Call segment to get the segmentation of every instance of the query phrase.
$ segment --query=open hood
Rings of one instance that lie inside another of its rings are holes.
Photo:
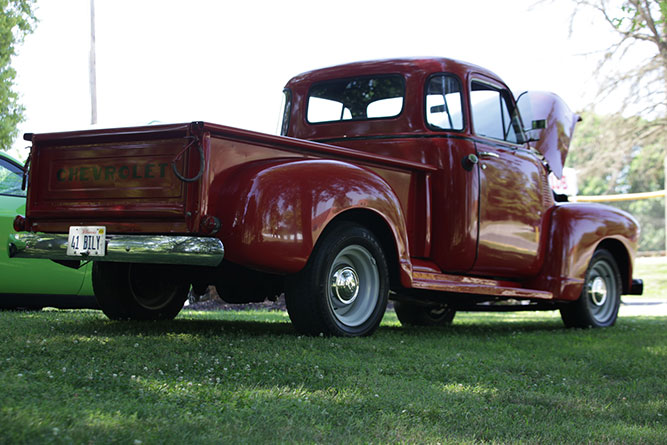
[[[554,93],[539,91],[526,91],[518,96],[517,104],[524,123],[529,128],[528,133],[531,141],[531,145],[543,155],[555,176],[560,179],[562,177],[563,169],[573,134],[575,125],[581,119],[578,115],[572,112],[562,99]]]

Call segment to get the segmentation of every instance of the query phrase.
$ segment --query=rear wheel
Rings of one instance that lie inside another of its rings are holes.
[[[147,264],[136,264],[105,262],[95,262],[92,271],[92,278],[95,295],[102,310],[110,319],[119,320],[145,320],[174,319],[181,309],[188,295],[189,284],[178,279],[179,274],[175,273],[174,269],[167,266]]]
[[[363,336],[371,334],[379,325],[387,305],[388,285],[388,270],[385,257],[380,245],[373,234],[365,228],[351,223],[344,223],[327,233],[318,243],[306,267],[299,273],[287,279],[286,286],[286,302],[289,315],[295,328],[300,332],[311,335]]]
[[[427,306],[404,302],[394,301],[394,309],[401,324],[408,326],[445,326],[451,324],[456,312],[455,310],[445,305],[437,306]]]
[[[622,290],[621,277],[616,263],[612,255],[607,250],[601,249],[594,253],[587,271],[582,292],[578,300],[560,309],[561,316],[565,325],[569,327],[603,327],[612,326],[617,318]]]

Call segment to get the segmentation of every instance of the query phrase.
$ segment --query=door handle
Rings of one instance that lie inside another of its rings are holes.
[[[500,158],[500,157],[497,153],[489,152],[479,152],[479,157],[482,158]]]

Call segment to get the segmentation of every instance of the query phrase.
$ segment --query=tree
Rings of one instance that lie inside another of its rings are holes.
[[[17,92],[13,90],[16,72],[11,66],[11,59],[16,53],[16,46],[22,43],[24,37],[32,31],[36,20],[33,13],[34,0],[0,0],[2,11],[0,18],[0,149],[5,150],[10,147],[18,131],[17,125],[24,120],[24,107],[20,104]]]
[[[595,11],[610,27],[618,37],[617,41],[603,51],[598,67],[598,74],[603,76],[599,93],[604,97],[624,88],[627,92],[623,102],[624,107],[632,104],[639,105],[638,114],[663,118],[657,123],[664,127],[667,113],[667,0],[574,0],[576,5],[572,18],[573,22],[579,10],[584,8]],[[628,64],[628,60],[639,51],[646,51],[649,56],[639,63],[634,59]]]
[[[572,17],[573,25],[578,12],[585,9],[595,12],[619,38],[612,45],[602,51],[596,75],[600,82],[598,101],[623,92],[621,107],[614,115],[602,117],[588,114],[575,132],[571,157],[567,163],[578,170],[581,194],[601,194],[655,191],[665,188],[665,170],[663,166],[667,163],[667,0],[573,0],[575,7]],[[617,205],[636,215],[642,224],[641,250],[664,249],[667,229],[665,207],[665,200],[652,199],[625,203]]]

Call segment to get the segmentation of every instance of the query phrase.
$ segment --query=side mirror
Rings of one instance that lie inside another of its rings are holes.
[[[544,129],[546,128],[546,119],[541,119],[539,120],[533,120],[532,123],[531,130]]]
[[[532,120],[530,128],[524,130],[526,134],[527,138],[527,142],[538,142],[541,138],[544,129],[546,129],[546,119],[541,119],[537,120]]]

